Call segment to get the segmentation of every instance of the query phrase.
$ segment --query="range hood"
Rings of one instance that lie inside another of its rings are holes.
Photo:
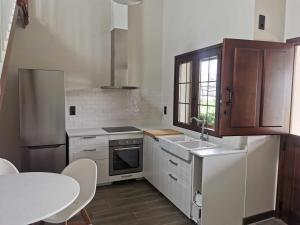
[[[129,78],[128,69],[128,30],[125,29],[115,28],[111,31],[111,82],[109,86],[103,86],[100,88],[105,89],[138,89],[138,87],[136,86],[132,86],[128,85]]]
[[[129,85],[130,79],[130,75],[128,72],[128,45],[129,47],[128,38],[128,5],[122,4],[112,1],[112,18],[111,41],[111,78],[110,85],[100,87],[103,89],[137,89],[138,87]]]

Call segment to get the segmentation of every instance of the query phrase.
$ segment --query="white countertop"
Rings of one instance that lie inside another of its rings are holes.
[[[88,136],[95,136],[108,135],[108,133],[101,128],[85,128],[81,129],[69,129],[68,128],[67,133],[69,137]]]
[[[121,132],[109,133],[104,130],[101,128],[84,128],[82,129],[67,129],[67,133],[69,137],[73,137],[88,136],[97,136],[110,135],[114,135],[131,134],[136,134],[143,133],[143,130],[139,131],[135,131]]]
[[[239,154],[248,152],[244,149],[238,149],[236,150],[225,148],[220,147],[216,147],[216,148],[201,150],[197,150],[191,151],[191,154],[195,156],[202,157],[207,157],[223,155],[230,154]]]

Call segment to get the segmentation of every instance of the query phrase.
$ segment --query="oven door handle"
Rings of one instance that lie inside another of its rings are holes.
[[[141,148],[139,147],[130,147],[128,148],[117,148],[112,150],[116,151],[120,151],[131,150],[136,150]]]

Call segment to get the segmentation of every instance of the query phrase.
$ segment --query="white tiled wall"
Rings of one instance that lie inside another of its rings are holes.
[[[155,93],[147,93],[146,96],[142,94],[142,90],[103,90],[95,87],[94,89],[72,90],[67,91],[66,96],[66,125],[67,129],[86,128],[92,128],[108,126],[129,125],[147,125],[160,123],[162,114],[159,104],[154,103],[160,101],[160,96]],[[76,106],[76,116],[70,116],[69,114],[69,106]]]

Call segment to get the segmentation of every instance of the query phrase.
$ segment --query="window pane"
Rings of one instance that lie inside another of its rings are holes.
[[[200,105],[200,113],[199,117],[198,115],[199,119],[204,120],[206,120],[207,110],[207,106],[203,105]]]
[[[189,124],[190,124],[191,110],[191,104],[179,104],[178,109],[178,121],[182,123]]]
[[[187,83],[191,82],[191,67],[192,63],[190,62],[186,63],[184,63],[180,65],[179,72],[179,83]]]
[[[191,85],[189,84],[179,84],[179,102],[182,103],[190,103],[191,101]]]
[[[185,104],[179,104],[178,111],[178,121],[184,123],[185,123],[185,116],[186,118],[185,113]]]
[[[215,110],[216,110],[214,106],[208,106],[207,113],[207,125],[210,126],[214,126],[215,122]]]
[[[217,86],[216,82],[217,78],[218,62],[217,57],[213,57],[207,58],[200,61],[199,87],[198,106],[198,117],[203,120],[203,118],[206,122],[208,127],[212,129],[213,129],[215,124],[216,104],[216,91]]]
[[[216,81],[217,77],[218,61],[216,58],[212,58],[214,59],[210,60],[209,69],[209,81]]]
[[[214,82],[209,82],[208,87],[207,98],[208,96],[208,102],[207,104],[211,106],[215,106],[216,104],[216,83]]]
[[[199,81],[202,82],[207,82],[209,77],[209,61],[207,60],[203,61],[201,61],[200,64],[200,74]]]
[[[190,124],[190,120],[191,116],[190,112],[191,110],[190,111],[191,107],[191,106],[192,105],[188,104],[186,106],[186,112],[185,116],[186,114],[185,122],[186,124]]]

